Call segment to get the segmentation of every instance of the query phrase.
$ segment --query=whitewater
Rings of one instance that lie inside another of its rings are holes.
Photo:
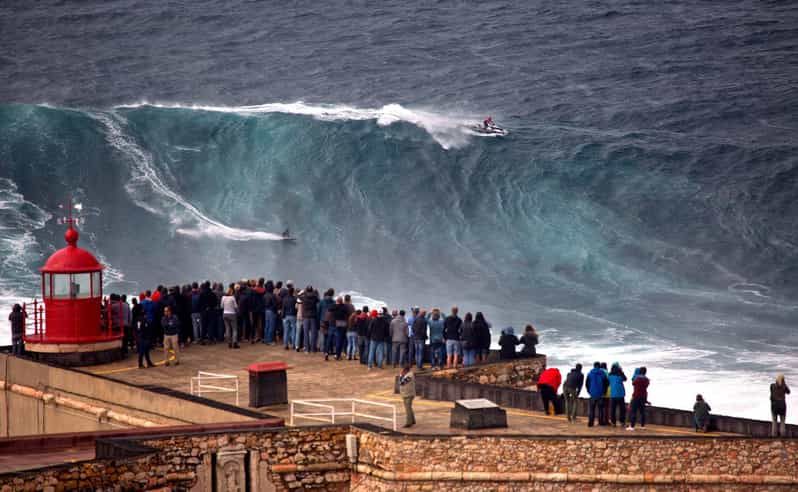
[[[361,301],[403,307],[422,305],[485,312],[496,337],[503,326],[534,323],[543,336],[540,349],[561,372],[576,362],[619,361],[628,370],[646,364],[652,378],[651,403],[690,409],[696,393],[702,393],[717,413],[768,419],[768,383],[780,372],[793,382],[798,375],[798,282],[798,92],[794,83],[798,7],[784,2],[670,2],[655,9],[640,3],[513,5],[487,0],[468,9],[385,1],[379,11],[307,5],[270,10],[256,3],[203,1],[173,5],[144,0],[135,10],[100,1],[27,6],[10,1],[0,5],[3,35],[15,49],[0,56],[0,311],[39,295],[38,267],[64,242],[59,207],[69,198],[82,205],[81,243],[106,264],[106,292],[136,292],[154,285],[267,276],[359,293]],[[505,137],[482,138],[468,129],[490,115],[511,133]],[[280,241],[286,227],[299,241]]]

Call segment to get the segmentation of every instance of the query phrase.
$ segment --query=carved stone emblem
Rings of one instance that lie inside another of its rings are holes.
[[[247,452],[243,445],[221,448],[216,455],[216,490],[219,492],[246,492],[246,462]]]

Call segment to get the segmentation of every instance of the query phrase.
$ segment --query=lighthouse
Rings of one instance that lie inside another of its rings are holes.
[[[113,332],[109,309],[106,317],[102,317],[102,295],[103,265],[89,252],[77,246],[79,234],[70,215],[65,221],[68,227],[64,235],[67,246],[52,254],[41,269],[41,285],[44,308],[34,303],[32,313],[28,312],[28,319],[34,324],[34,333],[25,336],[25,350],[39,360],[74,366],[109,362],[122,358],[122,332]]]

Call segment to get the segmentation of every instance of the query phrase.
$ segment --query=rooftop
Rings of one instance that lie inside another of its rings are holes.
[[[82,369],[89,372],[140,386],[159,386],[188,393],[190,389],[190,378],[202,371],[238,376],[240,387],[240,405],[245,408],[249,403],[247,366],[253,363],[278,361],[287,363],[288,401],[302,399],[355,398],[396,405],[400,431],[421,434],[440,434],[577,435],[629,435],[623,427],[587,427],[585,417],[581,417],[576,424],[569,424],[564,415],[548,416],[538,412],[507,408],[508,428],[467,431],[449,428],[449,413],[454,403],[416,398],[414,408],[418,424],[410,429],[401,429],[404,418],[401,398],[393,392],[394,379],[399,370],[392,368],[368,370],[356,361],[325,361],[322,355],[283,350],[283,346],[245,343],[237,350],[228,348],[226,344],[206,345],[191,345],[180,353],[180,366],[164,367],[162,350],[152,350],[151,356],[157,367],[139,370],[134,357],[118,362]],[[650,425],[644,429],[636,428],[635,435],[696,436],[692,429]],[[265,414],[281,417],[289,422],[289,404],[254,409]],[[212,393],[204,396],[235,405],[235,398],[232,394]],[[295,425],[311,425],[319,422],[298,420]]]

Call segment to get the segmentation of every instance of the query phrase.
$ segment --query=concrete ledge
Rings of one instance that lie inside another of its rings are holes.
[[[501,386],[472,383],[454,380],[443,377],[436,377],[427,371],[416,374],[416,387],[417,395],[429,400],[448,401],[483,398],[490,400],[502,407],[538,411],[543,412],[543,407],[539,394],[535,391]],[[718,415],[713,415],[711,419],[711,427],[717,431],[753,437],[770,437],[771,422]],[[651,406],[646,408],[646,420],[648,424],[692,429],[694,425],[693,416],[691,411]],[[587,415],[588,399],[581,397],[577,403],[577,411],[580,416]],[[786,428],[788,437],[798,438],[798,425],[788,424]]]

